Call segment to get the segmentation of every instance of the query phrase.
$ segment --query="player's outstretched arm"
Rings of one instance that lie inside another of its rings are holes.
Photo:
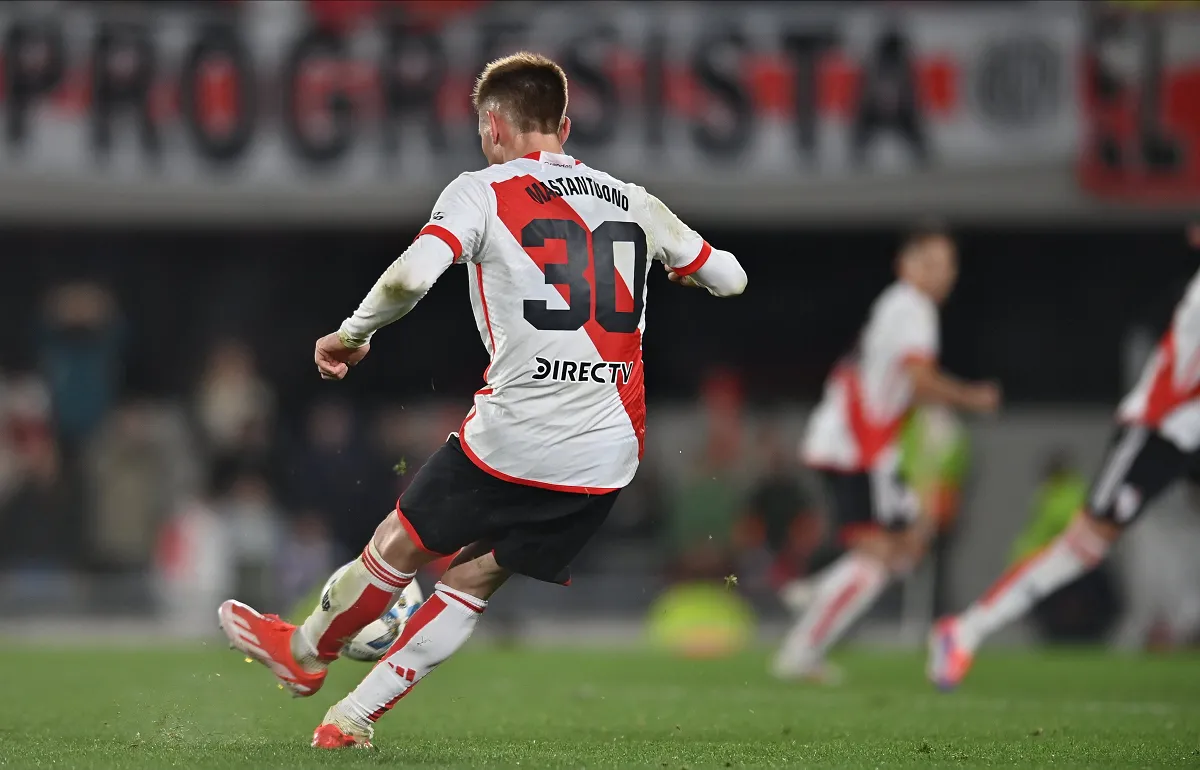
[[[964,382],[943,371],[932,360],[912,360],[906,366],[914,386],[914,396],[918,401],[944,404],[948,406],[981,413],[992,413],[998,410],[1001,399],[1001,392],[999,386],[990,382]]]
[[[726,297],[739,295],[745,290],[748,280],[745,271],[733,254],[712,247],[659,200],[640,187],[632,186],[631,197],[639,208],[639,217],[651,243],[651,252],[662,261],[672,281],[687,286],[706,288],[713,296]]]
[[[412,244],[383,274],[353,314],[343,322],[339,330],[320,339],[316,345],[315,360],[322,377],[328,379],[343,379],[349,369],[366,355],[372,334],[407,314],[428,291],[444,271],[461,258],[474,254],[482,238],[489,210],[489,202],[485,189],[468,174],[462,174],[444,189],[436,202],[429,221]]]
[[[363,359],[369,350],[369,342],[375,332],[407,314],[429,290],[444,271],[453,263],[454,255],[450,247],[441,239],[432,235],[422,235],[384,272],[352,315],[345,320],[337,332],[323,337],[317,342],[314,357],[321,376],[326,379],[343,379],[349,368]]]
[[[685,286],[705,288],[713,296],[724,297],[740,295],[745,289],[748,280],[744,269],[732,253],[721,250],[711,249],[704,263],[690,273],[683,275],[667,266],[669,279]]]

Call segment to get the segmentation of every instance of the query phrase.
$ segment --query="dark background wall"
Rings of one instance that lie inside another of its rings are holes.
[[[265,372],[280,388],[284,403],[313,396],[323,385],[312,373],[310,347],[317,336],[336,328],[391,259],[405,248],[419,224],[386,231],[307,232],[150,230],[6,230],[0,237],[0,367],[11,371],[32,366],[38,301],[46,289],[67,279],[86,278],[103,281],[117,293],[131,338],[125,384],[131,393],[165,394],[189,389],[212,342],[226,334],[251,340]],[[1000,378],[1012,402],[1107,404],[1119,397],[1122,388],[1119,349],[1122,336],[1135,322],[1162,327],[1196,265],[1179,229],[1093,229],[963,229],[959,233],[963,265],[961,283],[943,313],[944,362],[960,374]],[[648,303],[647,378],[650,399],[688,397],[709,367],[725,364],[744,374],[749,397],[760,402],[815,399],[829,364],[853,342],[869,303],[890,278],[891,259],[899,233],[893,230],[709,230],[694,222],[713,244],[734,251],[744,262],[752,280],[744,298],[723,302],[669,285],[659,269],[653,272]],[[453,268],[401,326],[384,331],[369,361],[343,391],[364,399],[420,399],[429,395],[467,395],[478,387],[486,359],[469,311],[463,269]]]

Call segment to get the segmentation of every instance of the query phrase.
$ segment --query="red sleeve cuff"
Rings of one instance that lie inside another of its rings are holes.
[[[673,272],[680,277],[685,277],[697,271],[704,265],[711,255],[712,247],[705,240],[697,257],[684,267],[676,269]]]
[[[426,224],[418,234],[417,239],[423,235],[432,235],[442,240],[451,249],[453,256],[453,261],[457,262],[460,258],[462,254],[462,248],[461,243],[455,235],[445,228],[439,225],[433,224]]]

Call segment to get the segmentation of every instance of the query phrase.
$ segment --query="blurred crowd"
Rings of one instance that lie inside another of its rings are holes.
[[[252,347],[236,338],[214,340],[193,378],[194,390],[166,400],[127,396],[121,374],[131,355],[121,311],[112,294],[99,284],[75,283],[57,287],[45,297],[34,335],[37,365],[33,370],[0,372],[0,525],[7,534],[0,546],[0,610],[41,606],[24,600],[31,596],[94,601],[89,588],[145,582],[161,593],[159,605],[182,613],[230,591],[260,606],[285,608],[359,551],[427,456],[458,426],[466,407],[392,404],[367,412],[347,400],[324,396],[293,415],[281,413],[279,386],[261,375]],[[823,538],[824,522],[795,461],[795,447],[775,431],[747,436],[737,377],[718,373],[703,391],[707,438],[699,467],[670,483],[652,461],[622,495],[601,539],[581,559],[579,570],[621,569],[679,580],[711,579],[738,572],[753,586],[776,587],[807,572]]]
[[[0,591],[0,616],[75,611],[158,615],[182,633],[209,631],[212,606],[230,594],[284,613],[362,548],[426,458],[461,422],[467,403],[388,403],[370,408],[338,397],[334,387],[296,409],[280,408],[296,396],[262,374],[252,345],[235,336],[215,338],[186,377],[191,389],[164,399],[136,396],[124,387],[123,372],[134,356],[120,306],[104,286],[80,281],[47,292],[27,343],[36,352],[35,365],[24,371],[0,371]],[[802,594],[808,577],[836,558],[841,546],[822,509],[820,491],[797,462],[798,426],[768,414],[747,415],[738,374],[717,369],[704,381],[687,420],[695,420],[694,446],[648,455],[635,480],[621,495],[602,533],[577,560],[577,572],[634,577],[651,586],[718,584],[736,575],[739,593],[779,608]],[[1193,561],[1183,555],[1167,561],[1184,565],[1170,574],[1161,568],[1166,552],[1197,541],[1194,512],[1166,510],[1130,537],[1124,587],[1108,567],[1045,599],[1032,621],[1043,639],[1073,641],[1114,637],[1130,647],[1184,642],[1200,631],[1200,601]],[[907,421],[901,442],[904,472],[937,525],[929,588],[933,615],[952,610],[946,567],[972,468],[968,430],[951,413],[925,408]],[[1046,458],[1025,528],[1010,550],[1014,563],[1056,537],[1084,502],[1087,477],[1067,451],[1055,450]]]

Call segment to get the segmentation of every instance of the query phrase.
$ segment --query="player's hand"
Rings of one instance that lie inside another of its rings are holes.
[[[700,288],[701,285],[694,280],[691,275],[685,276],[680,276],[668,266],[664,264],[664,268],[667,272],[669,280],[689,288]]]
[[[1200,223],[1195,223],[1188,226],[1187,233],[1189,243],[1193,248],[1200,249]]]
[[[966,406],[973,411],[985,414],[992,414],[999,410],[1002,397],[1001,389],[998,384],[990,382],[984,382],[971,385],[967,395],[967,401]]]
[[[321,377],[327,380],[342,380],[348,372],[350,366],[354,366],[366,356],[370,348],[369,343],[357,348],[348,347],[341,340],[337,332],[323,336],[317,342],[315,348],[314,359]]]

